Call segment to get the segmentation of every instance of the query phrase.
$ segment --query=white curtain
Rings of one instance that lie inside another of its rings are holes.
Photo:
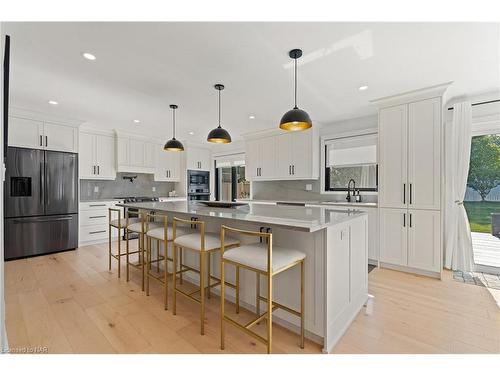
[[[462,102],[454,105],[452,122],[447,124],[445,128],[446,151],[445,158],[445,180],[446,192],[445,197],[446,201],[444,218],[445,267],[449,269],[458,270],[469,272],[474,270],[474,263],[470,228],[466,211],[463,204],[469,170],[471,143],[472,109],[470,102]]]

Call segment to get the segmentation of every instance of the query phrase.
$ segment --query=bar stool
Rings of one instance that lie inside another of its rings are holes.
[[[266,233],[242,230],[229,227],[223,225],[221,229],[221,313],[221,349],[224,349],[225,337],[225,321],[229,323],[258,340],[267,345],[267,351],[270,355],[272,348],[272,312],[279,308],[299,317],[301,322],[300,347],[304,349],[304,310],[305,294],[304,285],[305,273],[304,264],[306,255],[298,250],[280,247],[272,245],[272,233]],[[225,300],[224,296],[225,276],[224,267],[226,263],[256,272],[257,280],[256,304],[257,318],[244,325],[239,323],[225,315]],[[300,295],[300,312],[273,301],[272,291],[273,277],[299,264],[301,270]],[[226,232],[249,236],[260,237],[267,241],[244,245],[227,250]],[[267,339],[251,330],[252,327],[267,318]],[[267,298],[260,296],[260,275],[267,276]],[[260,300],[267,302],[267,312],[260,314]]]
[[[118,263],[118,279],[121,275],[121,257],[126,255],[126,253],[121,254],[121,233],[122,229],[126,228],[127,223],[135,223],[140,220],[136,218],[121,218],[121,209],[112,208],[108,208],[108,245],[109,261],[109,265],[108,269],[111,270],[111,266],[112,258],[116,259]],[[118,230],[118,237],[117,252],[115,255],[112,251],[112,229],[114,228]],[[113,220],[113,213],[117,213],[117,218]]]
[[[127,283],[129,280],[129,265],[137,269],[141,269],[142,273],[142,291],[146,290],[145,289],[145,263],[146,265],[145,256],[145,243],[146,221],[145,223],[146,214],[140,210],[139,214],[139,218],[137,222],[133,222],[129,219],[126,224],[125,230],[126,240],[126,263]],[[137,233],[139,236],[138,247],[137,251],[130,252],[129,237],[130,233]],[[131,254],[135,254],[137,253],[139,257],[138,263],[131,263],[129,257]],[[150,228],[158,227],[158,224],[150,223]]]
[[[145,220],[146,250],[146,295],[149,296],[150,277],[164,285],[164,302],[165,310],[168,310],[168,261],[173,262],[173,258],[168,256],[168,245],[173,239],[173,231],[172,226],[169,226],[167,216],[153,213],[148,213]],[[163,277],[153,275],[151,272],[151,266],[154,262],[157,267],[157,273],[159,273],[159,265],[162,260],[164,261],[164,272]],[[157,250],[157,255],[156,260],[152,260],[152,242],[156,240]],[[184,235],[192,232],[192,229],[177,228],[177,234]],[[164,251],[164,255],[160,255],[161,244],[163,244]]]
[[[200,304],[200,315],[201,325],[200,329],[201,335],[204,335],[205,309],[205,289],[207,289],[207,297],[210,298],[210,289],[220,284],[220,279],[212,275],[210,269],[210,260],[213,253],[220,251],[221,245],[220,236],[215,233],[205,233],[205,222],[196,220],[187,220],[174,217],[173,222],[173,265],[174,269],[173,276],[173,314],[176,315],[176,302],[177,292],[191,300]],[[188,271],[193,271],[199,274],[200,284],[200,288],[189,294],[177,288],[177,261],[178,257],[177,253],[179,249],[181,250],[188,250],[199,254],[199,270],[181,263],[181,268],[180,273]],[[177,236],[179,224],[189,226],[200,230],[193,233]],[[239,245],[239,240],[227,236],[226,241],[226,247],[230,248]],[[205,287],[206,269],[208,263],[208,283]],[[200,300],[192,296],[200,292]],[[237,285],[226,283],[230,287],[237,288]],[[212,285],[211,280],[217,280]]]

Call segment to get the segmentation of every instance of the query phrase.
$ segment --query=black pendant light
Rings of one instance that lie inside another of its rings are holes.
[[[221,117],[221,97],[220,99],[221,92],[224,88],[224,85],[220,84],[216,84],[214,87],[218,91],[219,95],[218,100],[218,115],[219,119],[218,123],[218,127],[210,131],[207,137],[207,142],[218,143],[231,143],[231,136],[226,130],[222,128],[220,123]]]
[[[290,58],[294,59],[294,67],[295,73],[294,77],[295,87],[294,93],[295,103],[294,108],[285,113],[281,119],[279,127],[284,130],[289,131],[300,131],[305,130],[312,127],[312,122],[307,112],[302,110],[297,107],[297,59],[302,56],[302,50],[298,49],[294,49],[289,52]]]
[[[173,111],[173,138],[168,141],[167,142],[164,146],[164,150],[167,151],[184,151],[184,147],[180,141],[175,138],[175,110],[179,107],[176,105],[171,103],[170,107]]]

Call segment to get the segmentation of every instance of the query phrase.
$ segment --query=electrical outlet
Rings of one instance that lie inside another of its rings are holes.
[[[96,184],[96,186],[94,186],[94,193],[98,193],[99,192],[99,188]]]
[[[305,189],[307,191],[312,191],[312,184],[306,184]]]
[[[156,191],[156,187],[154,185],[152,188],[153,193],[154,192]]]

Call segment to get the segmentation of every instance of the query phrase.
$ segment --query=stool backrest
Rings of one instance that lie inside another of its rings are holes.
[[[164,234],[165,241],[166,240],[168,240],[168,216],[166,215],[158,214],[153,212],[149,212],[145,214],[145,232],[149,232],[149,226],[151,222],[158,222],[154,219],[160,219],[160,222],[163,222]]]
[[[204,221],[200,221],[195,218],[190,219],[190,220],[174,217],[173,220],[173,240],[175,240],[176,236],[176,229],[179,224],[182,225],[189,226],[192,228],[196,229],[200,228],[200,249],[203,251],[205,248],[205,223]]]

